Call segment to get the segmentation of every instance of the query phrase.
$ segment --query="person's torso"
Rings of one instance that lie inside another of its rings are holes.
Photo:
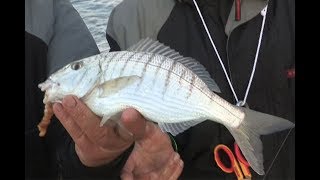
[[[268,1],[258,0],[247,0],[242,2],[242,19],[250,17],[247,21],[232,28],[232,24],[237,24],[237,22],[228,21],[229,15],[234,18],[233,0],[197,0],[204,19],[230,78],[239,100],[243,100],[252,70],[258,43],[262,20],[261,11],[268,3],[268,8],[262,40],[254,76],[252,82],[247,101],[249,108],[295,121],[295,95],[294,78],[286,73],[295,66],[295,34],[294,9],[295,2],[291,0],[282,1],[272,0]],[[231,103],[236,103],[220,63],[207,35],[192,0],[124,0],[111,14],[111,19],[108,24],[107,34],[108,41],[112,43],[116,42],[120,49],[125,50],[141,39],[148,37],[155,38],[184,56],[193,57],[206,67],[211,76],[217,83],[222,93],[217,94]],[[231,145],[234,139],[225,127],[211,121],[205,121],[175,137],[177,141],[180,154],[185,163],[182,179],[190,179],[235,178],[235,174],[227,175],[215,164],[213,157],[213,148],[220,143]],[[288,131],[284,131],[262,137],[264,152],[264,166],[267,173],[267,179],[294,179],[295,163],[294,138],[295,134],[293,129],[269,172],[267,172],[280,146],[285,139]],[[263,178],[251,171],[254,175],[254,179]]]
[[[270,1],[260,50],[254,75],[247,101],[249,107],[255,110],[275,115],[295,121],[294,77],[288,77],[287,71],[295,67],[294,42],[294,17],[291,13],[285,2]],[[253,68],[263,16],[258,14],[250,20],[235,28],[228,37],[225,32],[225,26],[233,1],[200,1],[198,3],[205,21],[232,83],[239,100],[243,100]],[[185,56],[190,56],[201,62],[207,69],[222,91],[219,95],[231,103],[236,103],[221,65],[205,31],[200,18],[192,3],[176,3],[169,17],[160,30],[157,37],[159,41],[170,46]],[[213,161],[213,149],[217,143],[231,144],[233,140],[232,136],[224,126],[208,122],[204,122],[177,136],[178,142],[183,149],[181,153],[186,165],[182,178],[210,178],[218,175],[225,176]],[[273,168],[270,171],[269,178],[281,178],[290,179],[294,178],[294,150],[286,151],[294,146],[294,132],[292,132]],[[264,146],[268,152],[264,152],[265,168],[269,167],[288,131],[286,131],[270,135],[262,138]],[[226,178],[235,178],[233,174]],[[230,10],[220,11],[224,8]],[[283,165],[287,167],[281,169]]]

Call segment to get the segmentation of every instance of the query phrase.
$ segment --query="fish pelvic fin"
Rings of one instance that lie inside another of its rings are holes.
[[[239,126],[240,127],[234,128],[226,126],[227,128],[233,136],[235,140],[242,152],[242,153],[250,165],[253,170],[260,175],[265,175],[263,164],[263,145],[259,135],[265,135],[292,128],[295,126],[294,123],[282,118],[267,114],[255,111],[246,108],[242,108],[245,113],[245,118]]]

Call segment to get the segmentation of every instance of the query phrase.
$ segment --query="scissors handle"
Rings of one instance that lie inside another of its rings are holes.
[[[234,144],[235,154],[237,158],[239,161],[240,166],[245,177],[247,178],[251,178],[252,176],[252,175],[249,168],[250,166],[249,164],[244,157],[241,152],[239,148],[239,147],[236,142]]]
[[[216,146],[214,150],[214,158],[217,164],[223,171],[227,173],[232,173],[233,171],[236,175],[238,180],[243,180],[244,178],[243,173],[242,175],[241,169],[235,157],[230,149],[226,146],[222,144],[220,144]],[[221,160],[219,155],[218,152],[220,150],[221,150],[225,152],[228,156],[231,162],[231,167],[226,167]]]
[[[245,165],[249,167],[250,165],[249,164],[244,157],[241,152],[239,148],[239,147],[236,142],[234,144],[235,154],[239,161],[243,163]]]

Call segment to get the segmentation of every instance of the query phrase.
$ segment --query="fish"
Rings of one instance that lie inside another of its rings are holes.
[[[146,119],[157,124],[162,131],[176,135],[206,120],[210,120],[222,124],[229,130],[252,169],[260,175],[264,174],[261,134],[265,135],[295,127],[295,124],[283,118],[237,106],[230,103],[219,96],[220,90],[217,84],[207,71],[204,66],[191,57],[184,57],[170,47],[150,38],[144,38],[125,51],[105,52],[69,63],[51,75],[43,82],[38,85],[45,94],[43,101],[45,105],[45,110],[43,118],[39,124],[40,136],[44,136],[53,114],[52,103],[61,102],[66,95],[72,94],[81,99],[94,113],[102,118],[100,125],[103,126],[107,121],[128,108],[133,108],[140,112]]]

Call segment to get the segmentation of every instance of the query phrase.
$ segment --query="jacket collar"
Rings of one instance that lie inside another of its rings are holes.
[[[241,20],[236,22],[234,13],[235,11],[235,3],[233,3],[231,10],[229,14],[227,22],[225,28],[225,33],[229,36],[234,29],[244,23],[250,20],[259,14],[262,10],[268,3],[268,0],[241,0]],[[177,0],[178,2],[191,4],[194,8],[193,0]],[[199,3],[203,3],[201,4],[207,3],[207,0],[195,0]]]

